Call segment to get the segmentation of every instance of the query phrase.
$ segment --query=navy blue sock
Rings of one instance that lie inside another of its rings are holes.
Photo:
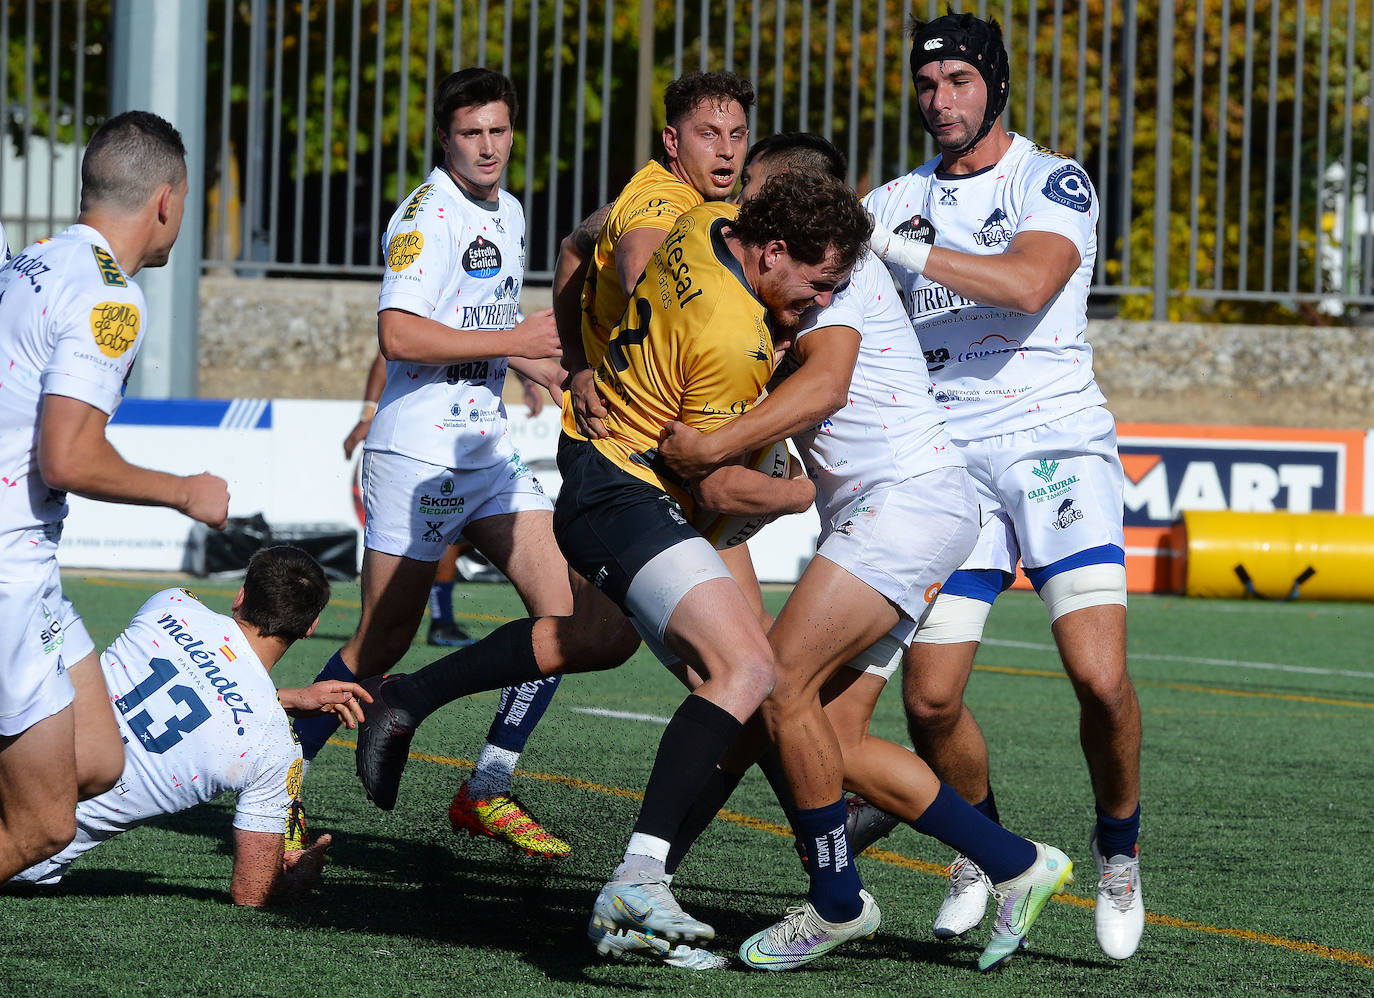
[[[531,734],[544,714],[561,680],[561,675],[554,675],[544,679],[504,688],[501,693],[498,709],[487,735],[487,743],[499,748],[518,753],[522,752]]]
[[[1131,816],[1123,819],[1112,818],[1097,807],[1097,840],[1098,850],[1105,859],[1120,855],[1133,858],[1137,853],[1137,843],[1139,832],[1141,810],[1139,804]]]
[[[447,582],[436,582],[432,585],[429,598],[429,612],[432,620],[441,623],[451,623],[453,619],[452,595],[455,582],[449,581]]]
[[[1028,869],[1036,860],[1036,849],[1033,843],[1012,833],[989,819],[965,801],[949,786],[942,782],[936,798],[912,824],[919,831],[937,839],[973,860],[994,884],[1010,879]]]
[[[989,785],[987,796],[981,801],[972,806],[990,820],[996,823],[1000,824],[1000,818],[993,792]]]
[[[862,901],[859,895],[862,884],[850,853],[846,827],[846,806],[843,797],[835,802],[820,808],[795,810],[794,825],[807,850],[809,861],[807,867],[810,878],[809,899],[821,917],[832,922],[844,922],[856,918],[862,910]]]
[[[335,733],[339,726],[339,722],[333,714],[325,714],[320,716],[294,719],[292,723],[295,734],[300,744],[303,757],[306,761],[313,760],[328,739]],[[339,652],[336,651],[313,681],[334,680],[351,682],[356,680],[354,674],[343,661]]]

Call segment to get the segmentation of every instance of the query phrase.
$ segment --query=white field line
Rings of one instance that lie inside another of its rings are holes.
[[[1130,652],[1127,660],[1145,660],[1280,672],[1374,680],[1374,672],[1301,666],[1249,661]],[[1056,646],[1050,644],[994,639],[984,639],[983,644],[994,646],[1049,652],[1056,652]]]

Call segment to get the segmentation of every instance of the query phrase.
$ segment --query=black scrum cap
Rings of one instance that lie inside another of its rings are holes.
[[[1009,66],[1000,26],[996,20],[983,21],[969,13],[956,14],[952,12],[928,22],[914,22],[909,66],[913,77],[922,66],[935,61],[956,60],[968,63],[978,70],[985,83],[988,95],[983,124],[973,140],[959,152],[969,151],[987,134],[1006,106],[1009,88]]]

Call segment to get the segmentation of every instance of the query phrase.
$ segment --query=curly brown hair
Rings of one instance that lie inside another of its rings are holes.
[[[669,83],[665,89],[663,99],[667,125],[675,127],[703,101],[711,101],[722,105],[731,101],[738,102],[747,115],[755,100],[755,92],[751,83],[731,72],[690,72]]]
[[[785,243],[789,256],[803,264],[814,265],[821,263],[833,245],[839,264],[846,268],[852,267],[867,243],[873,227],[872,220],[856,193],[846,184],[830,176],[803,171],[790,171],[771,176],[758,193],[743,204],[731,226],[732,233],[747,245],[762,246],[776,239]]]

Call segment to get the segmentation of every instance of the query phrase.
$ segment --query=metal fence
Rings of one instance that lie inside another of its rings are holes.
[[[529,222],[529,280],[549,279],[559,239],[586,213],[612,197],[649,152],[647,118],[660,128],[662,85],[687,69],[728,69],[752,79],[760,96],[750,118],[753,138],[788,128],[821,132],[848,153],[853,181],[862,189],[903,173],[935,153],[922,128],[907,65],[906,18],[943,13],[941,0],[447,0],[208,0],[204,265],[247,274],[377,276],[380,237],[390,211],[435,162],[430,97],[438,78],[456,66],[487,64],[512,76],[523,101],[507,186],[523,200]],[[1374,304],[1374,205],[1368,197],[1374,138],[1368,123],[1374,100],[1374,4],[1331,0],[1202,0],[1165,5],[1135,0],[986,0],[950,5],[1002,21],[1013,69],[1007,126],[1083,161],[1097,186],[1103,207],[1093,291],[1130,314],[1206,312],[1242,320],[1319,307],[1333,313]],[[0,100],[6,134],[0,166],[0,214],[15,246],[59,227],[74,215],[79,147],[106,113],[111,0],[0,0]]]

